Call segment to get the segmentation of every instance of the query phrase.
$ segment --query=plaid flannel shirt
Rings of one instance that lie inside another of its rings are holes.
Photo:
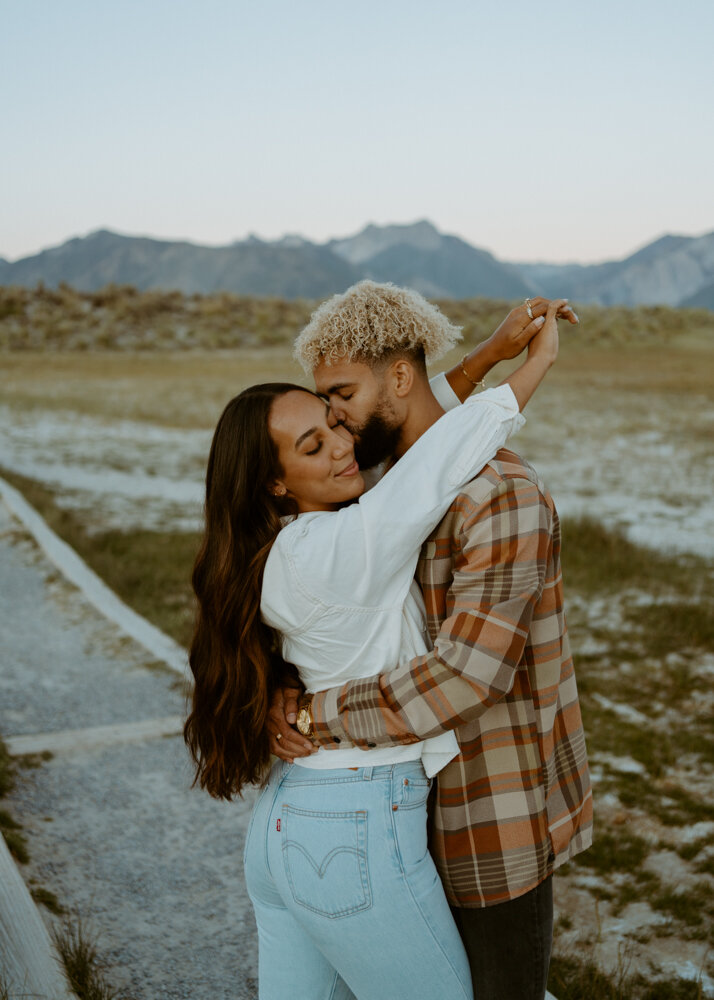
[[[513,453],[504,449],[466,486],[423,548],[416,574],[423,590],[434,651],[382,675],[355,681],[314,696],[312,707],[317,741],[328,748],[350,741],[361,747],[409,743],[455,728],[461,752],[438,775],[430,813],[430,847],[451,904],[464,907],[488,906],[512,899],[535,887],[557,867],[592,843],[592,800],[583,729],[563,607],[559,520],[553,501],[533,469]]]

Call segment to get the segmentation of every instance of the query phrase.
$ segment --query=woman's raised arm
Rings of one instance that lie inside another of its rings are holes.
[[[355,503],[335,513],[305,514],[281,532],[276,543],[281,559],[285,585],[300,589],[306,601],[306,610],[314,602],[360,608],[402,601],[415,568],[421,544],[441,520],[461,488],[489,462],[524,420],[519,411],[526,404],[557,357],[558,341],[556,314],[564,299],[549,303],[544,326],[532,341],[526,361],[497,388],[486,391],[443,415],[420,437],[378,483]]]
[[[516,358],[529,344],[543,325],[550,300],[537,296],[512,309],[488,339],[479,344],[460,361],[444,374],[451,389],[461,402],[465,401],[493,367],[501,361]],[[558,310],[557,316],[575,325],[579,322],[577,315],[566,300],[557,300],[562,303]]]

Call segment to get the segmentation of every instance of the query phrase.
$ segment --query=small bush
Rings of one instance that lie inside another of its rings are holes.
[[[554,955],[551,964],[548,986],[549,991],[559,1000],[703,1000],[701,982],[677,978],[669,978],[652,981],[639,974],[629,975],[627,960],[615,973],[608,975],[600,970],[592,957]]]
[[[666,553],[634,543],[628,539],[622,529],[606,525],[591,517],[584,516],[579,518],[567,518],[562,520],[562,556],[564,580],[567,589],[589,596],[599,593],[617,593],[628,587],[641,589],[651,594],[664,591],[693,592],[696,580],[704,583],[709,580],[711,571],[708,563],[693,556],[678,554],[675,558]]]
[[[0,737],[0,798],[4,797],[11,791],[14,786],[15,774],[15,766],[5,744]]]
[[[56,948],[63,963],[70,986],[80,1000],[115,1000],[117,993],[107,983],[105,977],[105,964],[99,959],[96,944],[80,918],[66,920],[60,929],[53,932]]]

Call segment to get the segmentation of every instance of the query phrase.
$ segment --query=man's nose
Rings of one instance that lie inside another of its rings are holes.
[[[334,405],[331,402],[327,420],[329,428],[334,428],[341,423],[343,418],[336,413]]]
[[[338,396],[330,397],[330,409],[335,418],[338,423],[344,423],[347,417],[347,411],[344,405],[344,401]]]

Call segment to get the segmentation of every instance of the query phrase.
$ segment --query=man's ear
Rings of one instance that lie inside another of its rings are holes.
[[[407,396],[413,387],[415,379],[415,373],[412,365],[407,359],[401,358],[393,362],[390,368],[389,373],[392,380],[392,387],[395,395],[399,398],[403,398]]]

